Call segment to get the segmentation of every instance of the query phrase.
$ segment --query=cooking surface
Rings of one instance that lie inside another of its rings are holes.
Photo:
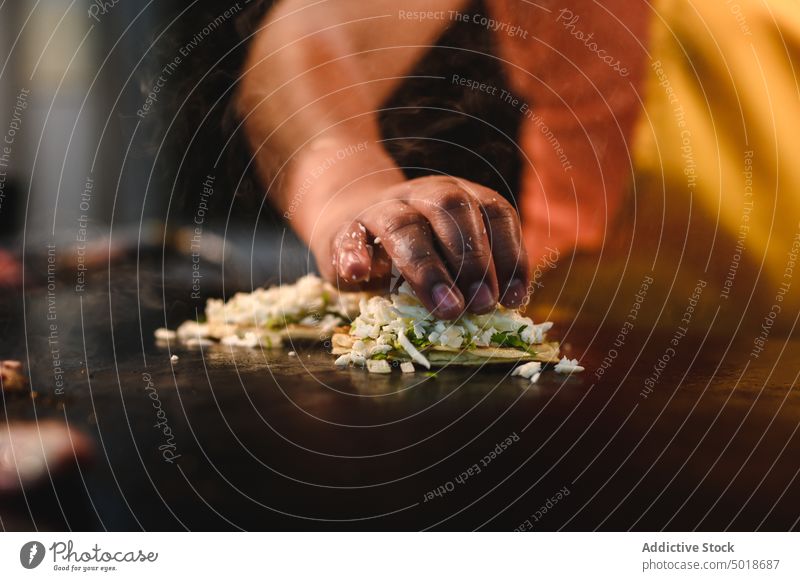
[[[797,379],[798,341],[772,337],[759,358],[749,357],[753,342],[689,333],[660,373],[653,368],[669,346],[674,333],[635,328],[602,376],[597,373],[620,329],[557,323],[554,338],[565,340],[565,354],[580,358],[587,371],[571,378],[548,371],[535,386],[509,376],[510,368],[446,369],[434,374],[374,376],[357,369],[337,370],[323,347],[298,345],[294,357],[285,350],[172,347],[179,359],[171,365],[168,349],[154,345],[152,330],[190,315],[194,305],[170,297],[173,292],[130,267],[94,276],[82,295],[65,286],[57,296],[57,343],[65,378],[63,395],[55,390],[45,286],[26,291],[23,322],[21,297],[2,299],[3,358],[18,357],[29,365],[37,398],[6,397],[7,419],[55,418],[88,432],[97,443],[95,462],[17,497],[0,499],[0,516],[4,529],[287,529],[569,529],[797,529],[800,398],[792,387]],[[657,377],[652,393],[645,388]]]

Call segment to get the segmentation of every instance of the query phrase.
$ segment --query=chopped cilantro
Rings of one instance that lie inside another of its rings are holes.
[[[505,331],[501,332],[497,332],[492,335],[492,343],[502,347],[507,347],[519,349],[526,351],[530,351],[531,346],[520,338],[518,334],[515,334],[509,331]]]
[[[413,324],[409,324],[406,331],[406,336],[408,339],[417,349],[421,351],[431,346],[431,342],[425,336],[421,337],[417,337],[413,327]],[[400,348],[399,346],[396,348]]]
[[[431,342],[425,338],[421,338],[419,339],[415,338],[413,339],[409,339],[412,344],[419,350],[421,351],[431,346]]]

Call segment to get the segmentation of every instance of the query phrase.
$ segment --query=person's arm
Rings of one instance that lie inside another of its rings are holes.
[[[391,260],[428,308],[444,318],[454,318],[466,308],[474,312],[488,312],[499,300],[508,306],[518,306],[525,299],[528,271],[516,212],[499,194],[463,179],[431,176],[408,181],[381,145],[376,111],[408,72],[440,35],[463,0],[360,1],[310,2],[303,0],[283,0],[268,15],[250,50],[238,97],[239,107],[261,176],[267,181],[280,169],[281,181],[269,189],[270,202],[280,209],[314,254],[322,275],[348,287],[388,275]],[[428,13],[421,19],[413,13]]]

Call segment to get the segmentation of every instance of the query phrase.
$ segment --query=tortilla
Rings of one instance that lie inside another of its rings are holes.
[[[163,328],[155,330],[156,341],[165,342],[175,339],[188,346],[218,342],[228,346],[254,348],[258,347],[273,348],[282,346],[286,342],[323,342],[330,338],[337,326],[349,321],[358,314],[361,301],[372,295],[362,292],[341,292],[330,284],[313,275],[306,275],[294,283],[255,289],[251,292],[238,292],[226,301],[219,299],[208,299],[205,311],[207,321],[202,322],[191,320],[183,322],[175,331]]]
[[[431,347],[425,351],[425,355],[432,367],[440,367],[453,365],[460,366],[480,366],[488,364],[509,364],[530,361],[539,361],[545,363],[557,363],[559,359],[559,342],[545,342],[534,346],[535,352],[530,352],[519,349],[500,347],[477,347],[470,349],[457,349],[438,345]],[[348,334],[347,329],[342,329],[332,336],[332,355],[341,355],[350,353],[353,345],[357,338]],[[405,361],[410,361],[411,358],[401,353],[390,352],[387,356],[388,360]]]
[[[208,337],[224,343],[226,338],[237,337],[245,337],[250,333],[261,339],[260,343],[264,347],[280,347],[285,342],[315,343],[330,339],[335,329],[299,324],[290,324],[285,327],[272,329],[271,328],[243,327],[231,325],[208,325],[207,329]]]

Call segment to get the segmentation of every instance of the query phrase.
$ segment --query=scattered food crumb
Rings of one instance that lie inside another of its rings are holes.
[[[15,360],[0,360],[0,385],[4,391],[20,391],[24,389],[26,385],[26,379],[22,372],[22,362]]]
[[[400,368],[403,373],[413,373],[416,371],[412,362],[404,362],[400,364]]]
[[[174,354],[170,357],[170,359],[172,362],[176,362],[179,360],[179,356]]]
[[[527,379],[531,379],[534,375],[538,374],[541,370],[541,362],[529,362],[516,367],[512,372],[511,376],[519,376]]]
[[[580,366],[577,359],[571,359],[571,360],[566,357],[562,357],[558,364],[556,364],[555,369],[556,372],[566,374],[575,373],[584,371],[584,367]]]
[[[176,331],[170,330],[166,328],[159,328],[155,330],[154,335],[157,340],[163,340],[165,341],[170,340],[174,340],[178,337]]]
[[[367,360],[367,368],[370,373],[387,374],[391,373],[391,367],[388,361],[384,360]]]
[[[289,351],[288,354],[289,357],[293,357],[297,356],[297,353],[294,351]]]

